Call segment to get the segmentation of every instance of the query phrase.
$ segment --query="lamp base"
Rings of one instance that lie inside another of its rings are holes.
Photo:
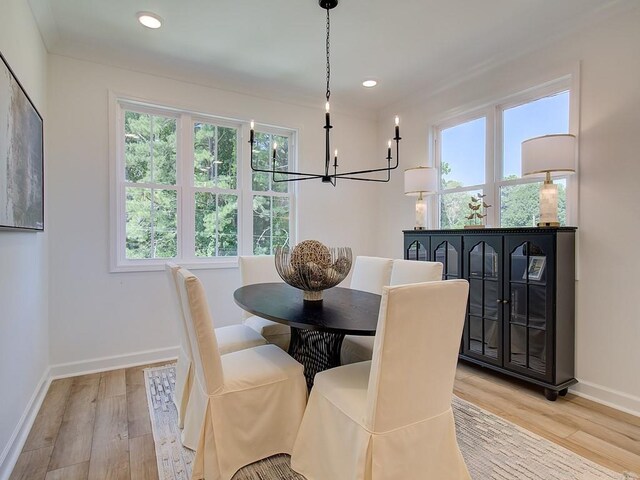
[[[539,227],[549,227],[551,228],[560,227],[560,223],[558,222],[538,222],[537,225]]]

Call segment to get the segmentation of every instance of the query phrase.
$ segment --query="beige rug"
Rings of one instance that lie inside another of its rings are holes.
[[[458,442],[473,480],[562,480],[639,479],[635,474],[619,474],[594,463],[465,401],[454,396],[453,405]],[[145,380],[157,457],[160,480],[190,480],[194,452],[181,446],[177,420],[177,413],[172,398],[175,382],[174,365],[145,369]],[[302,476],[290,470],[288,455],[277,455],[245,467],[234,475],[233,480],[305,480]]]

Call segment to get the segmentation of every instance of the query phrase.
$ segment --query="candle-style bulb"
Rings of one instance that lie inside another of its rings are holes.
[[[338,150],[336,149],[334,153],[334,156],[337,157],[338,155]]]
[[[326,112],[329,112],[330,108],[330,105],[328,100],[325,105],[325,108]]]
[[[274,152],[277,148],[277,144],[278,143],[274,142],[273,146]]]
[[[392,143],[390,139],[388,142],[388,148],[391,148],[391,143]]]
[[[250,129],[253,130],[254,130],[254,122],[255,121],[251,120],[250,125]]]
[[[395,119],[395,125],[398,126],[399,124],[399,118],[396,114]]]

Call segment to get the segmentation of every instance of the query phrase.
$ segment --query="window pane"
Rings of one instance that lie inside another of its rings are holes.
[[[471,215],[472,211],[469,207],[471,197],[482,193],[481,189],[463,192],[447,193],[441,195],[441,204],[440,206],[441,216],[440,220],[441,228],[461,228],[476,221],[480,223],[478,219],[468,219],[467,217]]]
[[[441,180],[443,189],[484,184],[485,178],[486,134],[486,119],[482,117],[441,131]]]
[[[238,255],[238,208],[237,195],[232,195],[220,194],[218,197],[218,256],[234,256]]]
[[[204,123],[194,123],[194,186],[199,187],[216,187],[226,189],[235,189],[237,185],[237,129]]]
[[[130,259],[161,258],[174,258],[177,254],[177,191],[171,190],[140,188],[126,188],[126,257]]]
[[[255,195],[253,201],[253,251],[254,255],[264,255],[273,254],[277,246],[285,246],[289,244],[289,233],[290,229],[289,220],[289,198],[264,195]]]
[[[539,219],[539,192],[542,182],[524,184],[507,186],[500,187],[500,201],[501,205],[500,214],[500,223],[501,227],[513,227],[536,226]],[[560,225],[566,225],[566,178],[553,180],[558,186],[558,214]]]
[[[272,253],[274,253],[275,247],[289,246],[289,227],[290,223],[289,218],[289,197],[273,197],[272,224]]]
[[[196,257],[233,256],[237,255],[238,236],[237,221],[237,196],[220,194],[209,192],[195,192],[195,241]]]
[[[211,257],[215,256],[217,243],[216,228],[217,223],[216,194],[209,192],[195,192],[195,253],[197,257]]]
[[[557,94],[504,110],[503,115],[503,179],[517,178],[521,177],[521,144],[524,140],[535,137],[550,134],[568,133],[569,123],[569,92],[565,91]]]
[[[168,184],[172,185],[176,184],[176,119],[134,112],[125,111],[125,178],[128,182]]]
[[[269,134],[268,133],[256,132],[254,136],[254,164],[260,168],[265,169],[271,169],[273,166],[273,144],[277,143],[275,167],[277,170],[287,171],[289,166],[289,138],[284,136]],[[271,175],[267,173],[253,172],[252,190],[262,192],[271,191],[285,193],[288,191],[289,182],[274,182]],[[276,180],[285,179],[287,177],[276,175]]]

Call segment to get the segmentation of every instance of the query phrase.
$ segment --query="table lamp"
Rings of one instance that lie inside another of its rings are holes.
[[[551,180],[551,172],[565,172],[574,173],[576,162],[576,136],[569,134],[555,134],[532,138],[522,142],[522,176],[544,173],[546,174],[545,180],[540,189],[540,217],[537,226],[542,227],[556,227],[560,225],[558,218],[558,186]]]
[[[404,175],[404,190],[406,195],[411,196],[417,196],[416,205],[415,230],[424,230],[426,225],[426,202],[423,196],[425,194],[432,194],[437,192],[437,173],[435,169],[430,167],[424,167],[423,166],[406,169]]]

